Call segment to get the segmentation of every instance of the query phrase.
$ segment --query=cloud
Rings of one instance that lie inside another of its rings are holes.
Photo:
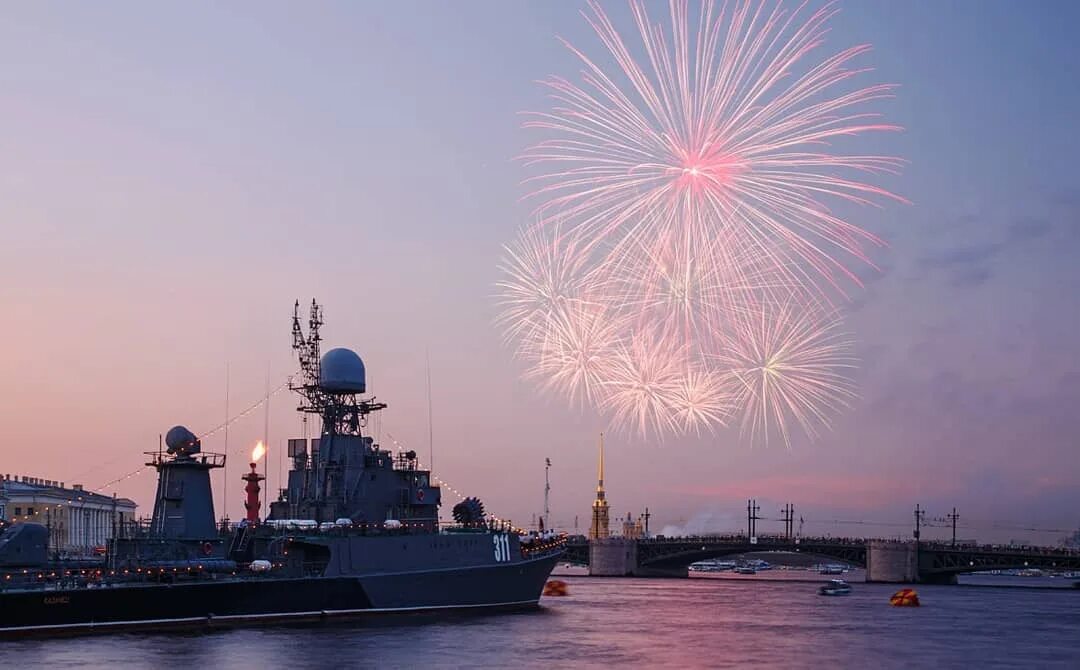
[[[985,284],[998,275],[999,258],[1012,254],[1026,244],[1047,236],[1061,223],[1069,220],[1069,216],[1061,217],[1061,221],[1056,223],[1046,218],[1023,216],[1010,221],[1000,232],[1000,239],[976,241],[936,251],[920,258],[917,263],[918,267],[925,272],[939,271],[945,274],[950,285],[957,288],[976,288]],[[957,226],[969,223],[965,217],[957,221]],[[985,230],[990,231],[995,229],[988,226]],[[924,279],[923,275],[915,279]]]
[[[1008,236],[1011,241],[1020,242],[1037,239],[1049,233],[1052,227],[1050,221],[1044,219],[1032,218],[1021,218],[1011,223],[1008,228]]]
[[[950,281],[953,286],[959,288],[972,288],[980,286],[990,280],[994,276],[990,269],[984,266],[974,266],[954,271],[950,277]]]
[[[925,269],[944,269],[965,268],[975,265],[981,265],[987,262],[1004,250],[1006,246],[1002,241],[992,243],[980,243],[952,248],[921,258],[918,265]]]

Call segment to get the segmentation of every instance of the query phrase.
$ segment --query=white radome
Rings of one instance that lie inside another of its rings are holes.
[[[344,348],[335,348],[325,353],[320,360],[319,386],[322,390],[331,393],[366,393],[366,373],[364,364],[360,357],[354,351]]]

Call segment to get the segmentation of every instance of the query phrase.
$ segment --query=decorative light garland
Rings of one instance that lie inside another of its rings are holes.
[[[199,440],[207,438],[221,431],[241,419],[249,415],[268,401],[268,400],[289,387],[290,381],[286,380],[257,402],[218,426],[198,436]],[[108,482],[94,489],[95,492],[100,492],[114,485],[134,477],[150,469],[150,466],[145,465],[140,468]]]
[[[442,487],[449,489],[457,498],[457,501],[463,501],[467,496],[461,492],[431,471],[429,471],[430,477]],[[489,515],[498,522],[509,527],[519,534],[523,534],[525,530],[514,526],[510,520],[501,518],[493,514]],[[405,451],[405,445],[400,442],[388,431],[385,433],[399,451]],[[417,459],[418,466],[424,467],[418,454]]]

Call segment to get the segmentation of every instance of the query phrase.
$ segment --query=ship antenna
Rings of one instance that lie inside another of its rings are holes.
[[[551,465],[550,458],[545,458],[545,478],[544,501],[544,517],[543,519],[545,528],[550,529],[549,492],[550,494],[549,472]]]
[[[223,438],[224,444],[224,451],[226,458],[223,464],[223,499],[222,510],[223,520],[228,520],[227,508],[228,504],[228,481],[227,460],[228,448],[229,410],[230,380],[230,373],[229,364],[227,360],[226,366],[225,405],[225,415],[224,434]]]
[[[270,450],[269,435],[270,397],[271,364],[269,359],[267,363],[266,386],[264,404],[264,432],[263,441],[264,449]],[[267,481],[267,496],[271,490],[268,478],[268,466],[270,458],[266,457],[263,462],[264,468],[264,477]]]
[[[426,361],[427,391],[428,409],[429,447],[429,469],[434,472],[433,451],[433,434],[432,411],[431,373],[430,362],[430,351],[425,349]]]

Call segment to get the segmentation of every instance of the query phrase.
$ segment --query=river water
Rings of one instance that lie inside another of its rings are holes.
[[[832,598],[816,595],[816,583],[789,579],[612,579],[571,576],[566,598],[544,598],[542,610],[525,614],[423,618],[235,630],[197,634],[157,633],[62,639],[0,642],[0,668],[294,668],[480,668],[649,667],[653,668],[740,667],[827,668],[1080,667],[1080,590],[957,586],[919,586],[922,608],[894,608],[887,604],[894,587],[853,581],[853,595]]]

